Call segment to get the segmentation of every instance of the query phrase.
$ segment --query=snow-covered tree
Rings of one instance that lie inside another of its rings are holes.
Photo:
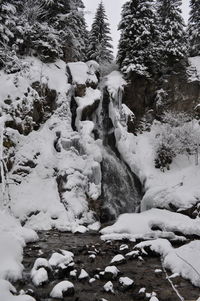
[[[112,49],[113,47],[111,43],[112,39],[110,35],[110,30],[108,20],[106,14],[104,5],[102,1],[101,1],[97,9],[90,33],[89,38],[89,42],[88,59],[91,60],[95,60],[99,63],[102,64],[111,63],[113,59],[113,54]]]
[[[185,24],[181,12],[181,8],[182,0],[157,0],[157,10],[161,35],[160,43],[160,47],[162,55],[163,61],[170,65],[174,63],[179,61],[185,57],[187,53],[186,40],[186,33],[184,28]]]
[[[198,0],[191,0],[190,3],[190,9],[191,7],[188,29],[189,47],[189,52],[191,56],[196,56],[200,55],[200,1]]]
[[[156,13],[154,4],[154,0],[130,0],[124,4],[122,12],[122,16],[121,21],[119,25],[119,30],[121,31],[121,35],[119,43],[117,61],[119,65],[121,70],[125,73],[134,73],[146,76],[149,76],[156,65],[158,60],[157,41],[158,43],[159,35],[156,19]]]
[[[16,23],[16,8],[6,0],[1,0],[0,3],[0,68],[3,67],[12,56],[12,50],[15,51],[12,48],[13,43],[14,39],[14,34]]]
[[[195,155],[196,159],[196,164],[198,164],[198,159],[200,139],[200,128],[197,120],[193,120],[188,114],[180,112],[181,113],[171,112],[166,112],[162,119],[162,123],[155,125],[155,138],[154,145],[156,157],[155,160],[155,166],[163,170],[166,166],[169,170],[169,167],[172,162],[174,157],[181,154],[189,155]]]

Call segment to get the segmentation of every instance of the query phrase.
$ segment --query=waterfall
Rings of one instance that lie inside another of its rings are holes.
[[[107,222],[116,218],[123,213],[129,213],[137,211],[140,203],[141,197],[141,186],[139,181],[126,164],[119,158],[116,155],[108,145],[106,148],[105,146],[103,151],[102,172],[102,191],[103,203],[101,217],[102,222]]]
[[[102,196],[103,202],[101,216],[101,222],[107,222],[116,218],[123,213],[129,213],[138,211],[142,195],[142,188],[141,184],[139,180],[136,176],[122,159],[118,150],[116,146],[116,140],[114,132],[115,128],[113,124],[112,116],[110,116],[109,104],[112,100],[106,88],[105,87],[103,93],[102,108],[102,112],[103,146],[103,158],[101,166],[102,166]],[[114,100],[116,104],[117,109],[120,113],[122,97],[122,93],[120,88]]]

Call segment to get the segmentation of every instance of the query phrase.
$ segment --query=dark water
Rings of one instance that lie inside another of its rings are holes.
[[[108,266],[111,260],[115,255],[120,253],[124,254],[132,250],[134,243],[127,241],[128,249],[124,251],[119,251],[120,245],[125,242],[113,242],[107,243],[100,240],[98,234],[94,233],[80,234],[75,235],[70,233],[61,233],[56,231],[39,232],[40,240],[36,243],[29,244],[24,251],[24,261],[23,263],[25,267],[23,279],[14,284],[19,292],[22,288],[25,292],[31,288],[37,301],[54,301],[49,296],[52,289],[58,282],[65,280],[72,281],[75,287],[75,295],[61,299],[65,301],[99,301],[103,298],[109,301],[125,301],[150,300],[144,296],[137,294],[141,288],[145,287],[148,294],[156,291],[159,301],[176,301],[180,300],[174,292],[166,279],[164,272],[156,274],[154,269],[162,269],[159,257],[147,256],[149,257],[143,257],[143,261],[137,258],[128,260],[123,264],[117,266],[120,271],[120,276],[126,276],[134,280],[134,285],[129,291],[122,291],[119,282],[119,277],[112,281],[114,286],[115,294],[111,294],[104,292],[103,287],[108,280],[104,279],[99,279],[90,285],[88,280],[81,281],[76,278],[71,278],[68,273],[60,274],[55,271],[49,275],[50,281],[41,287],[35,287],[32,283],[30,276],[30,272],[33,266],[35,260],[39,257],[49,259],[53,252],[58,251],[62,249],[74,252],[74,268],[78,271],[77,276],[83,267],[88,273],[90,278],[102,271]],[[189,282],[179,277],[173,280],[182,296],[187,300],[196,300],[199,296],[199,289],[191,285]],[[96,257],[93,263],[89,257],[90,253],[95,251]]]

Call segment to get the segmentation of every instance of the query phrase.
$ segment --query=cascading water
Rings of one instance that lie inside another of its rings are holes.
[[[117,125],[114,120],[113,112],[120,116],[120,123],[122,127],[126,127],[127,122],[122,113],[122,96],[123,92],[120,86],[116,85],[116,92],[114,98],[109,94],[107,87],[103,84],[101,100],[87,103],[83,105],[81,110],[79,110],[79,117],[77,114],[77,107],[75,93],[72,97],[71,105],[72,121],[72,128],[76,131],[75,123],[87,121],[92,121],[93,125],[94,125],[92,133],[95,145],[95,140],[99,140],[98,146],[102,157],[101,166],[101,174],[99,182],[101,185],[101,195],[90,206],[96,213],[101,222],[108,222],[117,218],[121,214],[135,212],[139,209],[142,193],[141,183],[121,157],[116,145],[115,129]],[[110,110],[112,106],[115,107],[115,111]],[[85,89],[87,89],[87,85],[85,85]],[[104,79],[102,81],[104,84]]]
[[[141,199],[140,188],[140,184],[138,179],[134,175],[125,163],[119,158],[116,155],[108,145],[106,148],[105,146],[103,151],[102,172],[102,196],[104,201],[102,206],[101,221],[103,222],[107,222],[119,216],[117,215],[124,213],[128,213],[137,211]]]
[[[116,147],[116,141],[114,133],[114,128],[112,120],[109,112],[110,96],[106,88],[104,90],[102,104],[102,117],[103,139],[103,150],[102,173],[102,194],[103,202],[101,218],[102,222],[107,222],[118,217],[119,214],[125,213],[136,212],[139,208],[140,203],[141,199],[142,189],[140,181],[121,158],[119,153]],[[121,101],[121,95],[120,90],[116,97],[116,103],[119,108]]]

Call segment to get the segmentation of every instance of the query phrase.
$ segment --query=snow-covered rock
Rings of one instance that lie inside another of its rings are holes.
[[[115,279],[118,275],[120,271],[118,270],[116,266],[108,266],[105,268],[104,279],[110,280]]]
[[[57,253],[58,252],[52,254],[51,258],[49,260],[49,264],[52,266],[58,266],[58,265],[63,263],[64,264],[68,264],[73,261],[73,253],[67,251],[66,255],[61,255],[63,254]],[[63,252],[65,252],[64,250]]]
[[[48,274],[46,270],[43,267],[36,270],[34,268],[31,272],[32,281],[35,286],[40,286],[47,282],[48,282]]]
[[[113,283],[110,281],[108,282],[103,286],[104,290],[108,293],[114,293],[114,290]]]
[[[124,256],[120,254],[119,254],[115,256],[114,256],[112,260],[111,259],[111,264],[121,264],[125,262],[126,260]]]
[[[124,245],[121,245],[119,249],[120,251],[124,251],[130,248],[128,246],[127,244],[122,244]]]
[[[73,283],[70,282],[65,280],[61,282],[56,285],[55,286],[51,292],[50,295],[50,297],[55,298],[61,299],[65,296],[70,296],[74,294],[74,287]]]
[[[89,278],[89,274],[83,269],[82,268],[80,274],[78,278],[80,280],[85,280],[83,279]]]
[[[42,267],[49,269],[51,269],[51,265],[50,265],[48,260],[44,258],[37,258],[34,263],[33,270],[36,270]]]
[[[119,282],[123,289],[125,290],[129,289],[133,286],[134,282],[133,280],[128,277],[120,277],[119,280]]]

